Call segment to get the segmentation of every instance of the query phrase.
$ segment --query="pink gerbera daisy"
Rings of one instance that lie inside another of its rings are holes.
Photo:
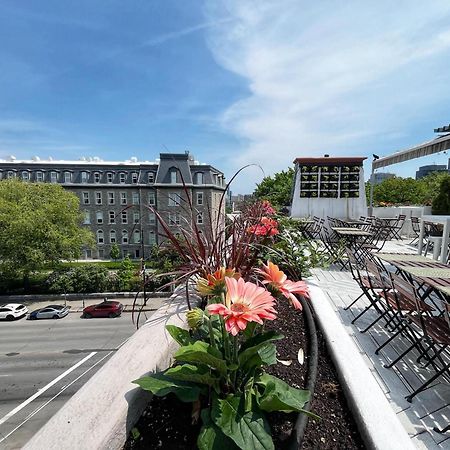
[[[281,292],[291,303],[295,309],[301,310],[302,308],[301,304],[294,294],[299,294],[309,299],[309,293],[307,285],[304,281],[299,281],[295,282],[288,280],[286,274],[280,270],[278,266],[270,261],[268,261],[267,266],[263,264],[263,270],[258,271],[266,278],[261,282],[268,284]]]
[[[227,291],[224,305],[220,303],[208,305],[207,308],[210,314],[217,314],[223,316],[225,321],[226,330],[234,336],[240,331],[245,329],[248,322],[256,322],[263,325],[263,319],[272,320],[276,319],[276,312],[274,308],[275,301],[271,294],[264,288],[250,282],[246,282],[241,278],[237,280],[233,278],[225,277]]]

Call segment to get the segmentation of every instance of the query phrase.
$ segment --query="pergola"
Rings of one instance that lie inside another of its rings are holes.
[[[371,212],[373,205],[373,197],[374,175],[375,170],[395,164],[422,157],[441,152],[450,149],[450,125],[434,129],[434,132],[439,133],[447,133],[442,135],[441,135],[434,139],[407,149],[396,152],[388,156],[380,158],[375,154],[372,163],[372,172],[370,180],[371,184],[370,197],[370,203],[369,207]]]

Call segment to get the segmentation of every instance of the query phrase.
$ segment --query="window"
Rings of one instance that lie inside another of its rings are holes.
[[[99,172],[94,172],[94,182],[96,183],[100,183],[101,177],[101,173]]]
[[[121,172],[119,176],[119,180],[121,184],[125,184],[126,180],[126,173],[122,172]]]
[[[115,203],[115,196],[114,192],[108,192],[108,204],[110,205],[114,205]]]
[[[120,195],[120,204],[122,205],[126,205],[127,203],[127,193],[125,192],[121,192]]]
[[[89,192],[83,192],[82,195],[82,200],[83,204],[89,204],[90,202],[89,196]]]
[[[64,182],[67,183],[71,183],[72,181],[72,173],[67,171],[65,171],[64,174]]]
[[[13,171],[8,171],[7,173],[7,177],[8,179],[15,178],[15,172]]]
[[[133,223],[135,224],[139,223],[140,217],[140,216],[139,212],[133,212]]]
[[[195,184],[203,184],[204,182],[204,176],[203,172],[197,172],[195,178]]]
[[[127,230],[122,230],[122,244],[128,244],[128,234]]]
[[[113,183],[113,179],[114,175],[112,172],[108,172],[107,175],[107,183],[111,183],[109,184]]]
[[[121,214],[121,220],[122,224],[127,224],[128,222],[128,215],[127,211],[122,211]]]
[[[43,182],[43,177],[44,179],[43,175],[44,175],[42,171],[37,171],[36,174],[36,181],[39,182]]]
[[[132,195],[132,204],[134,205],[138,205],[139,203],[139,193],[137,192],[133,192]]]
[[[116,231],[114,230],[110,230],[110,242],[111,244],[116,243]]]
[[[95,204],[100,205],[102,204],[102,192],[95,192]]]
[[[96,213],[96,218],[97,224],[103,224],[103,212],[99,211],[97,212]]]
[[[150,192],[149,195],[149,202],[148,200],[149,205],[154,206],[156,203],[156,199],[155,194],[154,192]]]
[[[155,245],[156,243],[156,237],[155,233],[151,231],[150,233],[149,231],[149,244],[151,245]]]
[[[57,183],[58,179],[58,173],[55,171],[51,171],[50,174],[50,182],[53,183]]]
[[[197,205],[203,205],[203,192],[197,192],[196,196],[197,198]]]
[[[103,244],[104,242],[104,235],[103,230],[97,230],[97,243],[99,244]]]
[[[135,229],[133,233],[133,239],[134,243],[140,243],[141,241],[141,234],[140,230],[136,229]]]
[[[109,211],[109,224],[113,224],[117,223],[115,221],[115,212],[113,211]]]
[[[199,225],[203,224],[203,212],[198,212],[197,215],[197,224],[199,224]]]
[[[179,206],[181,198],[179,194],[175,193],[169,193],[168,202],[168,206]]]
[[[171,169],[170,172],[170,183],[174,184],[177,183],[177,169]]]
[[[180,215],[177,213],[169,213],[169,225],[172,226],[180,225]]]
[[[149,213],[149,224],[151,225],[155,225],[156,223],[156,217],[154,213]]]
[[[139,258],[140,256],[140,251],[139,249],[135,249],[135,258]]]
[[[88,181],[88,172],[84,171],[82,171],[81,174],[81,182],[83,183],[87,183]]]
[[[90,218],[90,211],[84,211],[84,218],[83,223],[85,224],[89,224],[91,223]]]
[[[148,172],[148,183],[154,183],[155,177],[155,173],[153,172]]]
[[[133,184],[137,184],[138,182],[138,173],[136,172],[134,172],[130,175],[132,175],[132,182]]]
[[[22,175],[21,173],[22,179],[24,181],[29,181],[30,177],[30,175],[28,171],[22,171]]]

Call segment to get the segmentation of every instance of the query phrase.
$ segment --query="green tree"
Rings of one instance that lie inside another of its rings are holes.
[[[374,186],[374,190],[373,195],[374,205],[386,203],[408,205],[415,205],[422,204],[425,196],[425,186],[412,178],[395,177],[393,178],[387,179],[380,183]]]
[[[63,260],[72,260],[79,257],[83,246],[91,247],[95,244],[92,234],[87,228],[81,227],[83,216],[79,208],[79,200],[76,195],[65,190],[60,185],[41,183],[28,183],[13,179],[0,181],[0,269],[4,274],[15,276],[22,275],[25,283],[31,272],[44,268],[47,264],[55,264]]]
[[[121,262],[121,265],[117,272],[117,287],[119,291],[131,290],[130,289],[132,282],[135,277],[135,272],[136,270],[131,260],[130,260],[128,256]]]
[[[427,205],[432,205],[434,200],[437,196],[439,194],[442,182],[449,177],[448,172],[434,172],[417,181],[422,185],[424,195],[422,200],[422,204]]]
[[[450,215],[450,175],[441,180],[440,188],[438,195],[434,199],[432,205],[432,210],[433,214],[442,215]]]
[[[115,242],[111,247],[110,253],[110,257],[114,260],[117,261],[120,257],[120,250],[117,244]]]
[[[288,168],[287,170],[276,173],[272,176],[265,177],[257,186],[254,192],[254,196],[258,199],[263,200],[269,200],[272,205],[278,209],[291,204],[291,198],[294,180],[294,168]]]

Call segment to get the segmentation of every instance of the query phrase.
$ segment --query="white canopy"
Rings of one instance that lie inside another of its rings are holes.
[[[399,151],[389,156],[383,157],[373,161],[372,164],[372,170],[374,170],[394,164],[429,155],[450,149],[450,134],[446,134],[438,137],[432,140],[405,150]]]

